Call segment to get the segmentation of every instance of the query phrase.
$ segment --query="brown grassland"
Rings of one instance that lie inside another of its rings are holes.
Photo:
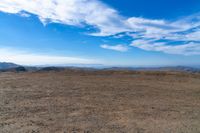
[[[58,72],[44,72],[6,73],[0,73],[0,133],[86,133],[200,133],[200,74],[194,74],[179,72],[139,72],[117,71],[62,71]]]

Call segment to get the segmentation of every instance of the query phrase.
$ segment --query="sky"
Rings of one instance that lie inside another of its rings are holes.
[[[200,66],[200,0],[41,0],[0,0],[0,62],[11,62],[23,65],[75,65],[79,64],[86,65],[125,66],[178,66],[182,65],[189,66]]]

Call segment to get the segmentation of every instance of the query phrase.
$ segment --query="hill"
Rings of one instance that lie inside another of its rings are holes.
[[[19,67],[21,65],[13,64],[15,63],[5,62],[0,62],[0,69],[9,69]]]

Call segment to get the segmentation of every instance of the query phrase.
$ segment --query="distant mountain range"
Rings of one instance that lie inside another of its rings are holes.
[[[34,71],[55,71],[72,70],[82,70],[86,71],[95,70],[113,71],[111,70],[116,71],[122,70],[131,71],[175,71],[192,72],[200,72],[200,67],[191,67],[181,66],[163,67],[104,67],[100,68],[99,66],[97,67],[96,67],[92,65],[90,67],[78,66],[73,67],[67,66],[58,67],[54,66],[50,67],[45,66],[43,67],[32,67],[22,66],[17,64],[5,62],[0,62],[0,71],[3,72],[9,72],[7,71],[16,72]]]
[[[200,72],[200,67],[195,67],[179,66],[173,66],[169,67],[110,67],[102,69],[104,70],[126,70],[141,71],[176,71],[191,72]]]
[[[4,62],[0,62],[0,67],[1,71],[3,69],[9,69],[18,67],[21,66],[13,63]]]

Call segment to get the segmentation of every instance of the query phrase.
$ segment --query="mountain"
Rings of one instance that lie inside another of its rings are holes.
[[[6,69],[1,69],[0,72],[18,72],[16,73],[21,72],[27,72],[28,71],[25,67],[21,66],[18,66],[18,67]]]
[[[21,65],[13,64],[15,63],[4,62],[0,62],[0,70],[6,69],[10,69],[19,67]]]
[[[31,72],[40,71],[38,72],[55,71],[77,71],[75,72],[82,71],[90,71],[99,70],[110,71],[108,70],[115,71],[175,71],[190,72],[194,73],[198,72],[199,74],[200,70],[200,67],[193,67],[181,66],[157,67],[109,67],[108,65],[108,67],[101,65],[84,65],[74,65],[55,67],[57,66],[51,66],[47,67],[43,66],[38,67],[36,66],[23,66],[8,62],[0,62],[0,72],[27,72],[25,71]]]
[[[56,72],[61,71],[65,70],[65,68],[61,67],[45,67],[43,69],[42,67],[39,71],[39,72],[43,72],[54,71],[58,71]]]
[[[126,70],[141,71],[176,71],[191,72],[200,72],[200,68],[195,67],[179,66],[174,66],[170,67],[110,67],[102,69],[104,70]]]

